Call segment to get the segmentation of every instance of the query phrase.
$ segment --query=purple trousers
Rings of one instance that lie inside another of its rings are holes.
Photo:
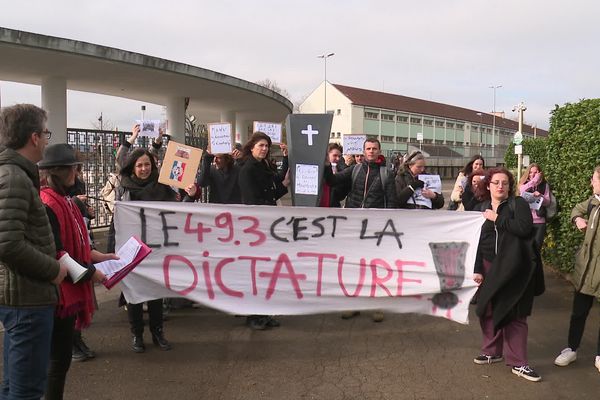
[[[480,325],[482,332],[483,339],[482,340],[481,353],[486,355],[493,356],[503,355],[508,366],[523,366],[528,365],[527,350],[528,327],[526,318],[522,318],[514,319],[494,333],[494,328],[492,314],[492,306],[490,302],[486,309],[484,316],[480,318]],[[491,267],[491,263],[484,259],[483,267],[485,272],[484,277]]]

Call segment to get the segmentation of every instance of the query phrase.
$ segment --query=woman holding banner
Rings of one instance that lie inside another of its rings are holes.
[[[159,172],[153,155],[146,149],[138,148],[129,155],[121,170],[121,182],[116,193],[116,200],[125,201],[176,201],[178,195],[168,186],[158,182]],[[171,350],[171,345],[164,336],[163,327],[163,299],[155,299],[147,302],[149,319],[149,326],[153,342],[163,350]],[[145,346],[143,340],[144,323],[143,318],[143,303],[135,304],[128,303],[127,308],[131,331],[133,336],[132,350],[137,353],[145,352]]]
[[[543,273],[541,269],[541,260],[532,243],[532,218],[528,203],[520,197],[514,197],[514,177],[506,168],[498,167],[487,170],[486,177],[487,200],[482,204],[483,216],[485,220],[482,226],[477,252],[473,279],[480,285],[476,311],[479,317],[483,338],[480,355],[474,358],[474,362],[481,365],[501,362],[505,357],[507,365],[511,366],[513,374],[533,382],[541,381],[541,377],[529,366],[527,356],[527,346],[528,332],[527,317],[531,314],[534,296],[543,293]]]
[[[82,163],[77,160],[74,149],[69,144],[56,144],[47,147],[43,159],[39,162],[41,186],[40,197],[45,205],[49,221],[54,235],[57,258],[64,264],[68,258],[75,266],[82,265],[82,272],[74,282],[71,273],[58,287],[60,294],[55,314],[51,346],[50,364],[45,399],[63,399],[66,376],[71,364],[75,328],[80,330],[90,325],[95,308],[92,282],[102,282],[105,278],[103,273],[95,269],[93,263],[118,258],[113,254],[103,254],[91,248],[88,231],[81,212],[68,194],[68,190],[74,185],[78,166]]]
[[[287,193],[287,188],[282,184],[288,169],[287,147],[284,143],[280,145],[283,155],[283,162],[281,171],[277,171],[268,160],[270,160],[270,150],[272,142],[269,136],[261,132],[255,132],[243,147],[240,164],[239,183],[243,204],[250,205],[266,205],[275,206],[277,200]],[[271,316],[257,315],[249,315],[247,319],[247,325],[254,330],[263,330],[272,327],[277,327],[281,324]]]

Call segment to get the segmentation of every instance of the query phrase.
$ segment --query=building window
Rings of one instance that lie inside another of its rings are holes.
[[[397,120],[398,122],[407,123],[408,121],[408,117],[406,116],[397,116]]]
[[[386,114],[382,113],[381,115],[381,119],[384,120],[390,121],[394,121],[394,115]]]
[[[424,119],[423,122],[424,125],[429,126],[433,126],[433,120],[429,119]]]
[[[440,127],[443,128],[444,126],[444,122],[442,121],[436,121],[435,123],[436,127]]]
[[[410,120],[411,124],[421,124],[421,118],[411,117]]]
[[[454,123],[448,122],[447,121],[446,126],[447,128],[452,129],[454,128]]]
[[[365,118],[370,119],[379,119],[379,115],[378,113],[370,112],[365,112],[364,115]]]
[[[383,136],[383,134],[381,138],[382,142],[392,142],[394,141],[394,137],[392,136]]]
[[[464,124],[458,123],[456,125],[456,129],[464,129]]]

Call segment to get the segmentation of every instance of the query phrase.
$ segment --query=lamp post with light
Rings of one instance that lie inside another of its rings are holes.
[[[503,86],[501,85],[491,85],[493,86],[489,86],[489,88],[493,89],[493,112],[492,110],[493,116],[493,120],[492,141],[492,155],[495,156],[495,141],[496,143],[495,136],[495,129],[496,109],[496,89],[500,88]]]
[[[317,58],[322,58],[324,61],[324,113],[327,113],[326,99],[327,99],[326,93],[327,83],[327,58],[328,58],[335,55],[335,53],[328,53],[317,56]]]

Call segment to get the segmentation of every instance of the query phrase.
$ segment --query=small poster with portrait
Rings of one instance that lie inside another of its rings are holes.
[[[214,154],[229,153],[233,150],[233,143],[234,143],[232,131],[232,125],[229,123],[208,123],[209,145],[209,149],[210,153]]]
[[[162,164],[158,181],[163,184],[183,189],[195,182],[196,175],[199,167],[202,154],[202,150],[197,148],[173,141],[169,141]]]
[[[136,124],[140,125],[140,131],[139,136],[142,137],[157,138],[159,134],[159,129],[162,128],[161,121],[159,120],[136,120]]]

